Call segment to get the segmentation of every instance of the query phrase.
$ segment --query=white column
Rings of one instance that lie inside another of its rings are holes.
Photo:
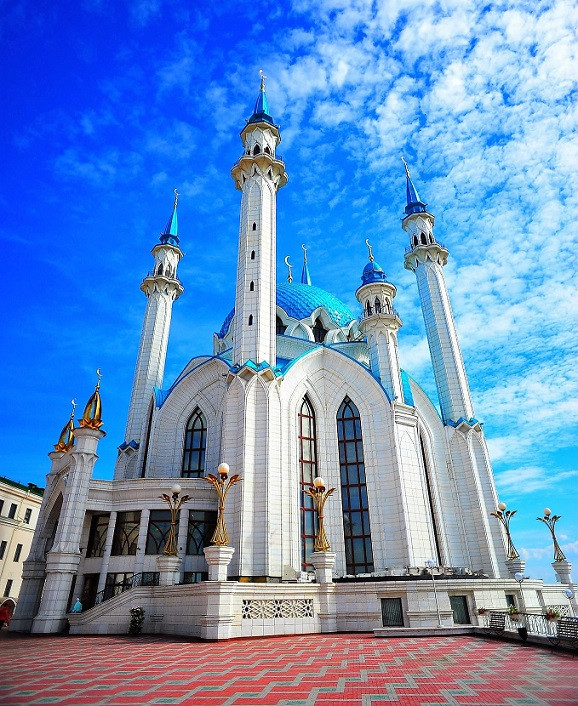
[[[111,511],[109,521],[103,552],[103,557],[97,589],[97,594],[104,590],[106,584],[106,580],[111,553],[114,534],[116,524],[117,512],[115,511]]]

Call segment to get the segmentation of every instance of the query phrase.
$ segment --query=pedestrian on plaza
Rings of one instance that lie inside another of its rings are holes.
[[[1,630],[5,623],[8,626],[11,617],[10,612],[6,604],[3,604],[0,608],[0,628]]]

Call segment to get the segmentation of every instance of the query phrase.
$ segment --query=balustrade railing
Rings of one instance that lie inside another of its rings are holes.
[[[123,593],[133,588],[140,586],[159,586],[160,572],[145,572],[130,576],[121,581],[109,584],[103,590],[96,594],[94,602],[94,606],[98,605],[103,602]]]
[[[511,613],[507,611],[497,611],[487,610],[482,616],[484,627],[492,628],[496,628],[496,620],[491,617],[497,615],[504,616],[504,631],[517,632],[519,628],[526,628],[529,635],[533,635],[547,637],[555,637],[557,633],[556,626],[556,619],[548,619],[544,614],[540,614],[525,612]],[[569,607],[564,606],[550,606],[556,610],[564,617],[571,617]]]

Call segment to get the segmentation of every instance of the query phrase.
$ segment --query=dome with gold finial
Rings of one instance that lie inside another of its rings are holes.
[[[82,428],[99,429],[103,424],[101,417],[101,400],[99,390],[100,386],[101,374],[99,369],[97,369],[98,380],[94,392],[88,401],[84,411],[83,416],[79,421],[79,426]]]
[[[72,410],[68,421],[61,431],[57,444],[53,446],[57,452],[66,453],[74,446],[75,441],[73,433],[74,433],[74,416],[76,404],[77,404],[74,398],[71,402],[72,406]]]

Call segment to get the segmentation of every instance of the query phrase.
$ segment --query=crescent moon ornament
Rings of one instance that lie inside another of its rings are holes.
[[[75,413],[75,409],[77,405],[76,399],[74,397],[71,401],[72,408],[71,413],[71,419],[73,418]]]
[[[307,247],[303,243],[301,246],[304,252],[304,263],[307,263]]]
[[[291,256],[287,256],[283,259],[285,263],[288,268],[288,276],[287,280],[290,284],[293,280],[292,275],[292,267],[293,267],[289,262],[289,257]]]
[[[96,373],[98,377],[97,386],[97,390],[100,386],[100,383],[102,375],[100,368],[96,368]]]
[[[369,259],[371,263],[372,261],[373,263],[374,259],[372,252],[372,247],[370,243],[368,238],[366,238],[365,243],[368,248],[369,254]]]

